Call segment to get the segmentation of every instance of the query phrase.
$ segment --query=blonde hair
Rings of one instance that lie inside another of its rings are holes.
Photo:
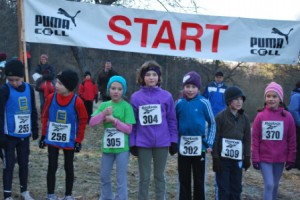
[[[158,81],[157,85],[160,86],[162,82],[161,69],[162,68],[157,62],[153,60],[149,60],[149,61],[144,62],[140,68],[138,69],[137,73],[136,82],[141,85],[143,86],[145,85],[144,78],[147,71],[152,70],[151,67],[158,75]]]

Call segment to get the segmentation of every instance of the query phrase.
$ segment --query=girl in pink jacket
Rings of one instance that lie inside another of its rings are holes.
[[[295,164],[296,150],[296,134],[294,121],[292,115],[286,110],[286,106],[283,102],[283,91],[281,86],[275,82],[271,82],[265,89],[265,107],[259,111],[254,121],[252,131],[252,163],[254,168],[261,171],[264,182],[264,187],[263,200],[276,200],[279,182],[283,172],[283,169],[289,170],[293,168]]]

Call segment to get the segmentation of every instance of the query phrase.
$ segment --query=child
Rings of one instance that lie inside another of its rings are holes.
[[[179,142],[178,167],[179,179],[179,200],[205,199],[205,174],[206,152],[211,152],[215,135],[215,129],[216,131],[214,116],[209,101],[199,94],[199,92],[201,85],[201,79],[199,74],[192,70],[183,77],[183,97],[179,99],[176,105],[176,113],[178,122]],[[194,185],[193,198],[191,192],[191,176],[193,173],[193,181]],[[207,130],[206,127],[206,122],[207,124]]]
[[[233,86],[226,89],[224,95],[227,108],[216,115],[216,126],[217,128],[212,155],[213,155],[213,170],[216,174],[216,181],[218,189],[217,188],[218,193],[216,195],[217,199],[225,200],[236,199],[241,199],[242,185],[242,167],[246,171],[250,166],[250,151],[251,133],[250,122],[242,107],[246,98],[240,88]]]
[[[168,149],[170,150],[170,154],[173,155],[177,152],[177,146],[178,138],[176,117],[173,98],[171,94],[160,87],[162,82],[160,65],[154,61],[146,61],[138,71],[137,78],[137,83],[141,84],[141,89],[133,94],[131,97],[131,103],[133,107],[137,123],[133,126],[133,130],[130,138],[131,154],[138,156],[139,174],[139,187],[138,200],[148,200],[149,198],[148,193],[150,181],[151,169],[151,163],[153,158],[155,188],[156,200],[162,200],[166,199],[166,190],[165,171]]]
[[[79,86],[79,91],[78,89],[79,96],[83,99],[85,107],[86,108],[89,119],[90,120],[92,112],[93,112],[93,101],[95,100],[96,104],[98,101],[98,90],[97,86],[91,78],[91,73],[88,71],[86,71],[84,75],[84,79],[82,83]]]
[[[73,164],[74,156],[74,152],[80,152],[88,117],[82,100],[73,92],[78,84],[78,78],[77,73],[71,70],[66,70],[57,75],[55,87],[56,91],[55,93],[48,96],[46,100],[42,115],[42,137],[39,143],[39,147],[43,148],[48,144],[48,163],[47,182],[48,200],[56,200],[57,198],[54,193],[55,187],[55,175],[57,170],[59,150],[62,149],[64,154],[64,165],[66,176],[66,187],[64,200],[73,200],[72,193],[74,178],[74,168]]]
[[[127,168],[129,156],[129,147],[128,134],[130,134],[132,130],[132,124],[135,124],[135,120],[132,106],[123,99],[123,97],[126,93],[126,82],[124,78],[120,76],[114,76],[109,79],[107,86],[107,90],[112,100],[101,103],[98,109],[93,114],[93,116],[90,121],[90,125],[93,126],[103,122],[105,129],[102,142],[102,153],[103,151],[101,162],[101,193],[100,200],[114,199],[127,200],[128,198],[127,189]],[[114,161],[116,161],[116,167],[117,187],[115,197],[112,192],[111,179],[111,174]]]
[[[269,199],[275,200],[277,197],[277,193],[280,179],[282,175],[284,166],[287,171],[293,168],[295,164],[296,152],[296,133],[294,120],[291,114],[286,109],[283,99],[284,95],[282,87],[275,82],[271,82],[265,89],[265,107],[259,111],[254,121],[252,129],[252,163],[254,168],[258,170],[261,169],[264,182],[264,189],[263,198],[264,200]]]
[[[34,89],[28,84],[24,82],[24,66],[19,60],[11,60],[5,64],[5,72],[8,82],[3,85],[0,90],[0,135],[0,139],[1,145],[4,149],[3,176],[4,200],[13,200],[12,195],[12,185],[14,166],[16,161],[15,150],[17,154],[17,161],[19,165],[19,173],[21,196],[24,200],[33,200],[28,191],[27,192],[28,169],[30,142],[30,135],[35,141],[38,137],[38,117],[35,100]]]

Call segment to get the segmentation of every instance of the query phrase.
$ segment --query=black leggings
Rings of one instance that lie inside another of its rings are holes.
[[[54,194],[56,178],[56,173],[58,166],[58,164],[59,148],[48,146],[48,163],[47,182],[47,186],[48,194]],[[74,168],[73,164],[74,156],[74,150],[63,150],[64,154],[64,167],[66,175],[65,182],[65,188],[66,186],[65,195],[67,196],[71,196],[72,194],[73,185],[74,179]]]

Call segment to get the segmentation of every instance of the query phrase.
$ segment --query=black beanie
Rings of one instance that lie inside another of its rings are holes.
[[[56,78],[60,80],[60,81],[69,91],[73,91],[76,87],[78,83],[79,79],[77,73],[75,71],[69,70],[65,70],[63,71],[59,74],[58,74]]]
[[[88,76],[87,75],[91,76],[91,73],[88,71],[87,70],[84,74],[84,77]]]
[[[7,62],[6,61],[5,68],[5,75],[7,76],[11,76],[24,77],[25,72],[24,70],[24,66],[22,62],[16,59],[12,59],[14,60],[11,60]]]
[[[231,87],[230,87],[226,89],[224,94],[225,98],[225,101],[227,105],[233,100],[239,97],[242,97],[244,102],[246,99],[246,98],[243,93],[241,89],[239,87],[233,86]]]

